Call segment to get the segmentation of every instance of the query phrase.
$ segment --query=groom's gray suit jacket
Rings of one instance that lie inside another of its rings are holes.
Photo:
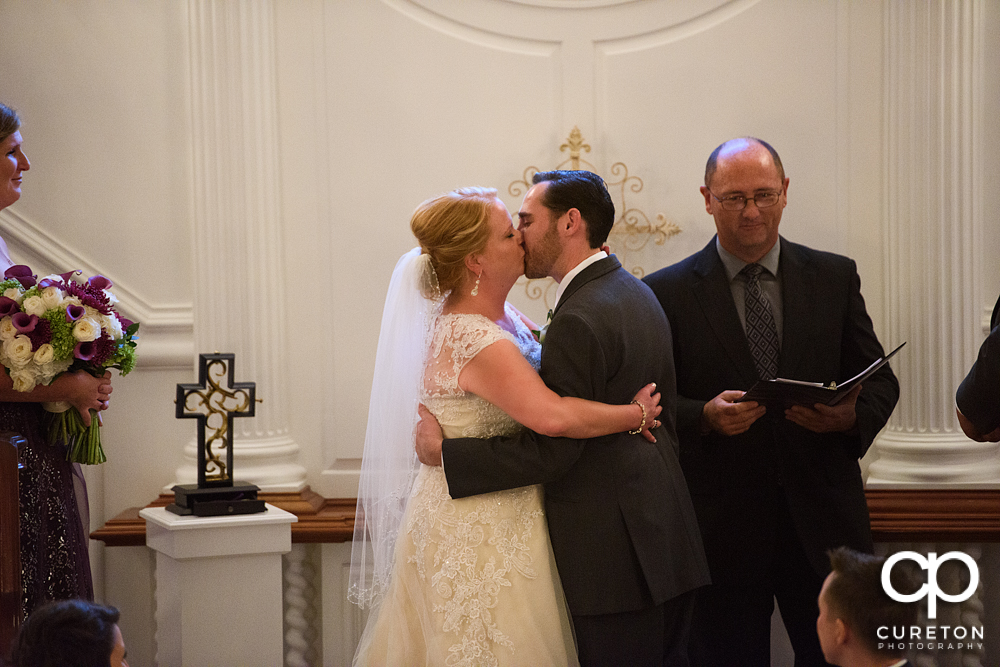
[[[443,452],[444,468],[452,497],[457,498],[543,482],[547,517],[555,558],[572,615],[610,614],[647,608],[710,582],[703,549],[688,490],[677,457],[678,446],[675,427],[676,393],[670,327],[650,288],[625,271],[613,256],[588,266],[569,283],[554,313],[542,348],[541,377],[557,394],[626,405],[644,384],[655,381],[662,396],[661,427],[655,430],[656,444],[626,432],[587,440],[548,437],[526,430],[509,438],[444,440]]]

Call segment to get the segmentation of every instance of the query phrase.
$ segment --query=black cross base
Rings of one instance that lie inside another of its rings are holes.
[[[265,501],[257,497],[259,489],[256,485],[236,482],[232,486],[201,488],[196,484],[176,485],[171,489],[175,495],[175,502],[167,506],[167,510],[177,515],[212,516],[219,516],[257,513],[266,511]]]

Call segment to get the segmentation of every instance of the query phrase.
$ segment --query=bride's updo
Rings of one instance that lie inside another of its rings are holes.
[[[466,271],[464,260],[469,254],[481,251],[486,246],[490,231],[489,224],[490,210],[498,198],[496,188],[468,187],[459,189],[429,199],[418,206],[411,219],[411,230],[418,241],[424,254],[429,255],[442,294],[452,291],[461,285]]]

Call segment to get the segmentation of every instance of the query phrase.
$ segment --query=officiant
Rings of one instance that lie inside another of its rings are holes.
[[[789,179],[773,146],[754,138],[738,138],[718,146],[708,159],[701,192],[707,212],[714,217],[717,234],[703,250],[644,279],[656,294],[670,321],[677,378],[677,422],[681,462],[697,513],[713,583],[697,593],[690,647],[692,665],[770,665],[770,619],[776,598],[799,665],[826,665],[816,635],[817,597],[830,567],[826,551],[843,545],[871,554],[873,546],[859,462],[897,403],[900,385],[887,364],[836,405],[796,406],[784,411],[736,400],[758,380],[777,377],[825,383],[851,378],[884,355],[860,292],[860,280],[854,260],[790,242],[779,236],[779,224],[788,201]]]

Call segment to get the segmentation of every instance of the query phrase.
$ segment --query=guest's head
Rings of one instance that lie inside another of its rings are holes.
[[[478,280],[482,290],[503,291],[504,296],[523,271],[523,251],[520,244],[520,233],[514,229],[507,209],[493,188],[469,187],[455,190],[427,200],[418,207],[411,218],[411,229],[423,252],[430,255],[442,293],[468,294]]]
[[[902,658],[904,652],[901,643],[878,638],[878,629],[884,626],[890,629],[886,633],[890,638],[894,626],[910,627],[917,621],[917,604],[903,603],[890,598],[883,588],[881,579],[884,559],[841,547],[829,553],[832,571],[826,579],[818,599],[819,611],[817,630],[824,655],[829,663],[846,667],[890,664]],[[894,567],[891,573],[892,586],[901,593],[912,593],[917,587],[913,577],[902,567]]]
[[[118,625],[119,613],[117,609],[81,600],[66,600],[44,604],[36,609],[22,625],[11,649],[10,667],[109,667],[128,667],[124,642]]]
[[[559,280],[580,261],[605,243],[615,220],[615,207],[606,186],[600,176],[588,171],[549,171],[536,173],[533,178],[533,185],[526,194],[518,214],[525,252],[525,275],[530,278],[553,277]]]
[[[779,238],[779,225],[787,199],[788,182],[780,158],[774,148],[762,140],[751,137],[731,139],[716,148],[707,161],[705,173],[705,185],[700,188],[708,212],[714,218],[720,244],[727,251],[747,262],[757,262],[772,248]]]
[[[22,172],[30,169],[30,163],[21,148],[22,140],[20,132],[20,120],[16,112],[0,102],[0,155],[2,159],[0,163],[0,209],[5,208],[18,200],[21,194],[21,180]]]

